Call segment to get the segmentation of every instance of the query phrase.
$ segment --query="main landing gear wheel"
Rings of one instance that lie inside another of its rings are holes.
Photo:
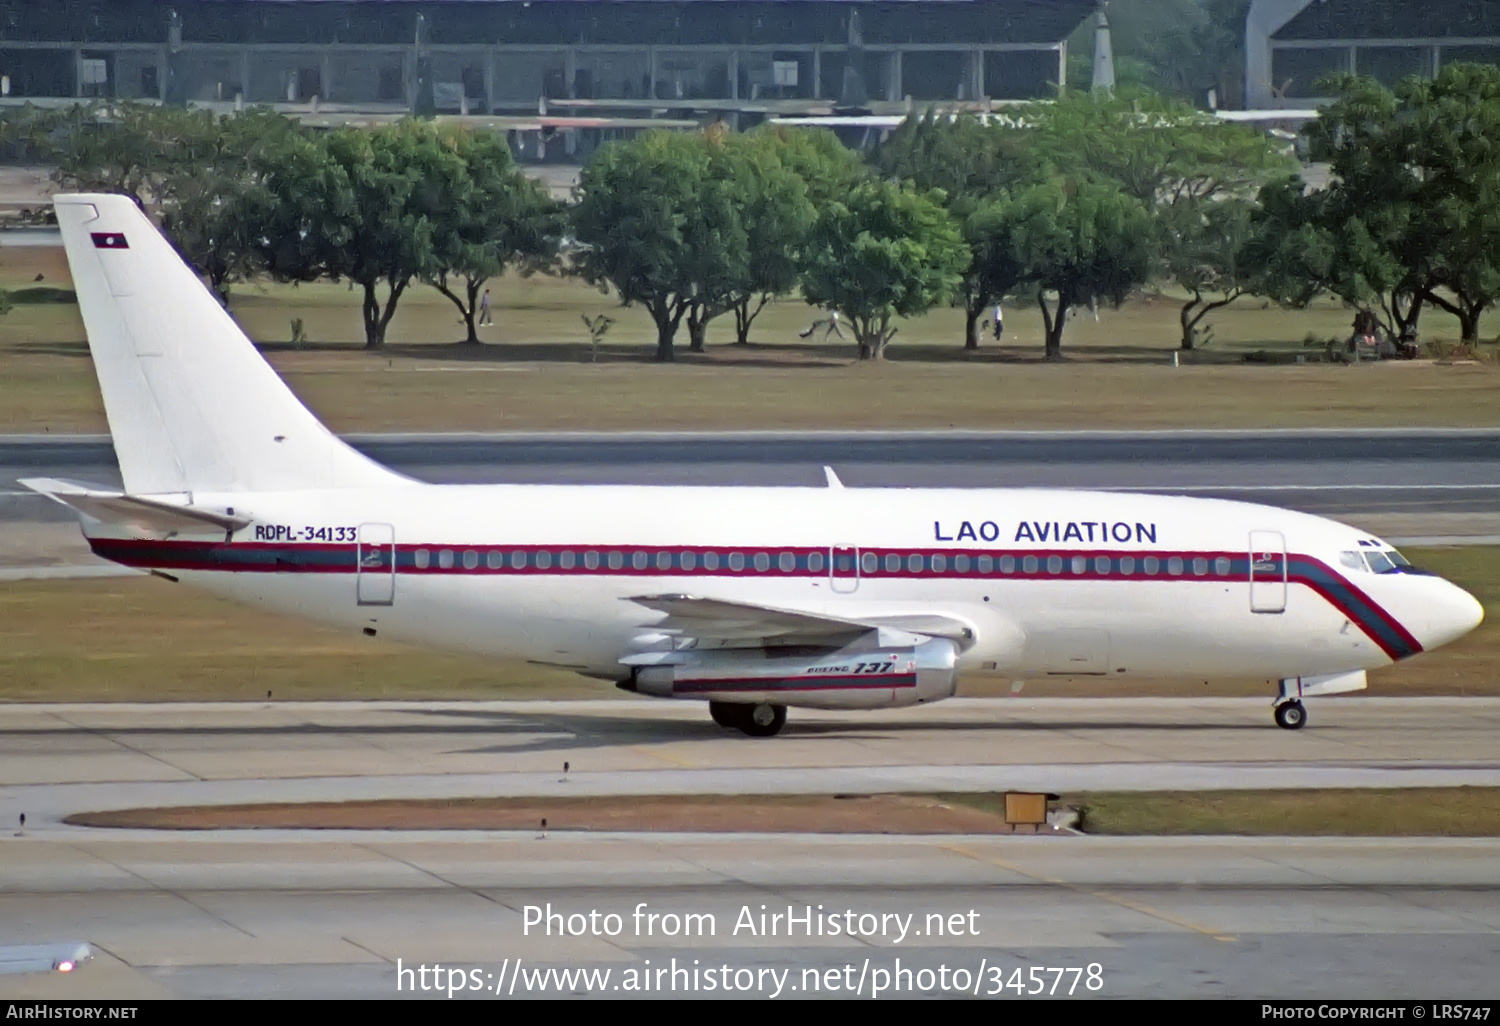
[[[764,703],[746,708],[748,715],[737,725],[742,732],[752,737],[771,737],[780,732],[786,723],[786,706]]]
[[[709,706],[710,715],[716,724],[722,727],[734,729],[740,729],[742,722],[748,719],[751,707],[745,704],[710,701]]]
[[[1279,727],[1289,730],[1299,730],[1306,724],[1307,716],[1305,708],[1301,702],[1294,700],[1277,705],[1274,712],[1275,720]]]

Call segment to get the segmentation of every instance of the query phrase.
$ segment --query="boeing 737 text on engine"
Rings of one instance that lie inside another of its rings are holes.
[[[233,598],[396,640],[568,668],[650,696],[705,699],[716,722],[756,736],[779,732],[788,706],[877,709],[949,698],[962,671],[983,669],[1013,676],[1260,678],[1276,683],[1275,719],[1289,729],[1306,722],[1302,697],[1364,688],[1365,672],[1453,641],[1480,623],[1481,606],[1461,588],[1415,569],[1378,537],[1322,518],[1263,506],[1198,498],[1057,490],[844,488],[830,469],[826,488],[425,485],[379,466],[332,435],[296,400],[218,303],[129,198],[98,194],[57,196],[56,209],[123,478],[124,491],[46,478],[25,484],[80,512],[91,548],[102,557]]]

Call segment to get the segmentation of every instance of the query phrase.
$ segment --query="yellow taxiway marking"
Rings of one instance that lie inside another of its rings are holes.
[[[1064,888],[1078,894],[1095,898],[1221,942],[1232,943],[1237,939],[1233,936],[1180,918],[1143,904],[1125,899],[1107,892],[1075,884],[1062,879],[1034,873],[1004,860],[980,854],[956,845],[942,845],[941,849],[978,861],[990,864],[1030,879]]]
[[[636,745],[638,746],[630,746],[630,750],[639,754],[662,761],[680,768],[691,769],[699,769],[703,768],[699,763],[680,757],[669,752]]]

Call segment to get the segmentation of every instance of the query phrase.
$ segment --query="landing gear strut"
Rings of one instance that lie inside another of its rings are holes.
[[[710,713],[715,723],[726,728],[737,729],[750,737],[771,737],[780,732],[786,721],[786,707],[769,703],[749,704],[711,701],[709,705]]]
[[[1277,704],[1274,709],[1275,721],[1279,727],[1289,730],[1299,730],[1306,724],[1307,715],[1305,708],[1299,700],[1291,700]]]

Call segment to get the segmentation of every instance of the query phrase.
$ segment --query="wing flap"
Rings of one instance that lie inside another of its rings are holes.
[[[665,620],[653,625],[653,629],[708,640],[726,641],[749,640],[842,644],[872,632],[882,633],[882,644],[908,643],[913,635],[947,638],[966,648],[974,641],[974,627],[959,619],[942,614],[903,614],[855,619],[683,594],[633,596],[626,600],[668,614]]]
[[[234,532],[253,522],[245,517],[168,501],[160,497],[137,496],[70,481],[40,478],[20,480],[20,484],[94,519],[139,533],[154,535],[215,531]]]

